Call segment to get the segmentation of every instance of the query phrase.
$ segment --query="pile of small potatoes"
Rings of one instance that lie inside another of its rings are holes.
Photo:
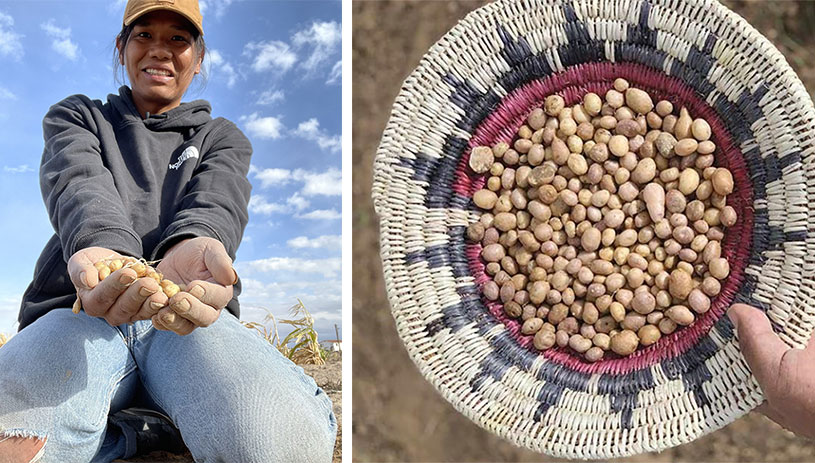
[[[721,245],[725,228],[736,224],[737,213],[726,201],[735,184],[730,170],[714,166],[715,146],[708,121],[692,117],[684,106],[676,114],[670,101],[654,102],[647,92],[630,86],[625,79],[617,79],[603,98],[593,92],[585,95],[582,102],[568,108],[560,95],[548,95],[542,108],[532,110],[511,146],[504,142],[472,149],[468,164],[473,171],[487,176],[485,187],[473,193],[474,204],[485,212],[466,230],[469,241],[481,243],[486,274],[492,278],[482,286],[483,295],[490,301],[500,301],[509,317],[522,319],[522,334],[534,336],[533,344],[539,350],[568,346],[589,362],[600,361],[609,350],[626,357],[642,346],[648,346],[707,312],[730,272],[728,261],[722,257]]]
[[[155,280],[159,285],[160,290],[169,298],[170,298],[182,289],[176,284],[168,279],[164,278],[163,274],[157,271],[145,261],[128,256],[122,257],[113,257],[96,262],[94,266],[98,272],[98,278],[100,282],[112,273],[122,268],[130,268],[136,272],[137,278],[147,277]],[[73,313],[78,313],[81,309],[81,302],[78,296],[72,308]]]

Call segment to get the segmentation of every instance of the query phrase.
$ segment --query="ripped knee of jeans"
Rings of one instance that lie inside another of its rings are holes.
[[[4,442],[15,442],[19,445],[17,449],[11,451],[17,451],[19,455],[28,458],[28,463],[37,463],[42,457],[44,453],[47,436],[41,435],[32,431],[20,429],[11,429],[0,431],[0,448],[2,448]],[[32,447],[28,448],[23,447],[25,440],[32,440],[36,442]],[[32,454],[36,449],[36,453]]]

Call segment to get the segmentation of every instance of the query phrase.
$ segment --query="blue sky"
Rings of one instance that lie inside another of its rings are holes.
[[[299,297],[313,314],[321,339],[334,339],[334,324],[341,326],[341,6],[339,1],[200,0],[208,52],[204,67],[210,72],[203,88],[194,81],[183,101],[204,98],[212,103],[214,117],[222,116],[238,124],[255,147],[249,178],[253,186],[249,222],[234,265],[243,279],[242,319],[261,322],[267,310],[279,318],[286,316]],[[51,105],[77,92],[104,101],[109,93],[118,93],[113,73],[113,42],[121,26],[125,1],[0,1],[0,66],[7,70],[0,77],[0,196],[0,259],[5,263],[0,270],[0,332],[14,333],[21,296],[31,280],[36,259],[53,232],[42,201],[37,174],[43,147],[41,120]]]

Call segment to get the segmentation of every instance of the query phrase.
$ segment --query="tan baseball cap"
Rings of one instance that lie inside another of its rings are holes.
[[[175,12],[181,15],[191,22],[202,35],[204,34],[202,24],[202,16],[200,12],[198,0],[128,0],[125,10],[123,24],[127,26],[140,17],[145,14],[157,10],[167,10]]]

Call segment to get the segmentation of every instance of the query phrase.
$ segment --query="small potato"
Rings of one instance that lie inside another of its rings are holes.
[[[476,206],[482,209],[491,210],[495,205],[498,200],[498,197],[496,193],[487,189],[482,189],[475,192],[473,196],[473,200]]]
[[[584,353],[588,351],[592,346],[592,341],[586,338],[579,334],[573,334],[569,339],[568,345],[574,350],[579,353]]]
[[[643,158],[636,165],[630,176],[631,180],[637,184],[643,185],[649,182],[655,178],[657,171],[657,167],[653,158]]]
[[[583,234],[581,238],[581,245],[583,249],[590,252],[598,250],[601,240],[601,232],[598,228],[591,227],[586,230]]]
[[[476,242],[480,242],[483,238],[485,233],[485,229],[484,225],[480,222],[476,222],[469,225],[467,229],[467,236],[470,241]],[[139,276],[139,271],[135,269],[135,265],[133,268]],[[142,271],[146,273],[146,268]],[[144,267],[142,264],[142,270]]]
[[[649,324],[644,326],[638,330],[637,334],[639,338],[640,342],[643,346],[649,346],[657,342],[661,337],[661,333],[658,327]]]
[[[666,158],[670,157],[674,152],[675,147],[677,140],[671,133],[665,132],[661,132],[654,142],[654,146],[659,154]]]
[[[675,213],[680,213],[684,211],[686,207],[687,203],[685,195],[681,191],[677,190],[671,190],[666,192],[665,199],[665,207],[668,212]]]
[[[693,288],[693,282],[690,274],[682,270],[677,269],[671,272],[668,284],[668,289],[671,295],[676,298],[682,300],[686,299]]]
[[[665,117],[673,112],[673,104],[666,100],[661,100],[656,105],[655,109],[657,113],[660,117]]]
[[[707,312],[710,308],[711,302],[708,296],[700,289],[696,288],[691,291],[688,297],[688,303],[690,307],[695,313],[701,314]]]
[[[544,323],[542,319],[534,317],[525,321],[522,326],[521,330],[522,334],[527,335],[531,335],[536,333],[540,330]]]
[[[504,304],[504,311],[509,317],[514,318],[522,317],[524,313],[524,309],[515,301],[511,301]]]
[[[501,245],[497,243],[486,246],[482,250],[482,257],[485,261],[490,262],[499,262],[506,254],[505,248]]]
[[[668,317],[666,317],[658,322],[658,327],[660,331],[663,335],[667,335],[673,333],[677,328],[677,323],[673,320]]]
[[[633,298],[631,305],[631,308],[635,311],[640,314],[646,315],[650,313],[655,309],[656,305],[656,300],[654,296],[649,292],[642,291]]]
[[[613,135],[608,143],[608,147],[611,153],[618,157],[622,157],[629,152],[629,143],[628,138],[622,135]]]
[[[633,353],[637,349],[640,340],[636,333],[630,330],[623,330],[611,338],[610,343],[611,350],[621,356],[627,356]]]
[[[180,291],[180,287],[171,281],[166,279],[161,281],[160,286],[165,295],[169,298],[173,297],[176,294]]]
[[[710,277],[706,277],[702,282],[701,287],[702,291],[707,295],[711,297],[715,297],[720,293],[721,289],[721,284],[716,278]]]
[[[678,140],[690,137],[691,135],[691,127],[693,121],[688,112],[686,108],[681,108],[679,118],[678,118],[674,128],[674,134]]]
[[[494,154],[492,148],[485,146],[479,146],[472,149],[471,154],[470,153],[469,164],[470,168],[475,172],[481,174],[489,171],[494,161]]]
[[[579,176],[585,174],[588,170],[588,166],[587,162],[585,158],[582,154],[577,154],[573,153],[568,156],[567,164],[574,174]]]
[[[661,221],[665,216],[666,195],[663,187],[656,183],[649,183],[643,190],[642,196],[647,208],[649,216],[654,223]]]
[[[112,273],[122,268],[124,265],[123,261],[119,259],[112,259],[109,263],[108,265]]]
[[[713,184],[713,188],[716,193],[720,195],[725,196],[733,192],[734,186],[734,182],[733,177],[729,170],[722,168],[717,168],[713,174],[711,180]]]
[[[665,313],[665,315],[679,325],[686,326],[691,324],[695,319],[693,314],[686,306],[680,305],[676,305],[669,308]]]
[[[565,100],[559,95],[551,95],[546,97],[544,101],[544,110],[547,115],[555,117],[564,109],[565,105]]]
[[[698,172],[693,168],[685,168],[681,173],[679,179],[679,184],[678,189],[685,195],[690,195],[696,190],[699,185],[700,180]]]
[[[729,275],[730,271],[729,262],[725,259],[720,257],[712,259],[709,263],[709,268],[711,275],[715,278],[719,280],[723,280]]]
[[[604,354],[604,350],[597,346],[595,346],[590,348],[585,352],[584,357],[587,361],[593,363],[599,361],[603,358]]]
[[[675,146],[674,150],[677,155],[681,157],[685,157],[690,155],[696,152],[698,147],[698,142],[692,138],[687,138],[678,141]]]
[[[508,281],[502,284],[499,292],[499,296],[501,300],[501,302],[506,303],[510,301],[514,298],[516,290],[514,285],[512,281]]]
[[[533,344],[536,348],[543,351],[547,350],[551,348],[555,345],[556,341],[556,337],[555,332],[549,330],[541,329],[535,333]]]
[[[693,122],[691,126],[691,131],[694,138],[699,141],[704,141],[708,140],[711,136],[711,130],[710,126],[706,120],[700,118],[696,118]]]
[[[734,208],[730,206],[725,206],[721,211],[719,217],[719,221],[720,219],[722,225],[726,227],[730,227],[736,224],[737,219],[737,215]]]
[[[626,313],[624,320],[619,325],[624,329],[635,331],[635,332],[645,325],[646,321],[646,317],[644,315],[633,312]]]
[[[509,212],[502,212],[495,215],[494,224],[497,229],[501,231],[506,232],[510,230],[515,229],[517,224],[517,216]]]
[[[648,114],[654,107],[653,101],[648,93],[642,90],[635,88],[628,88],[625,92],[625,101],[626,105],[639,114]]]

